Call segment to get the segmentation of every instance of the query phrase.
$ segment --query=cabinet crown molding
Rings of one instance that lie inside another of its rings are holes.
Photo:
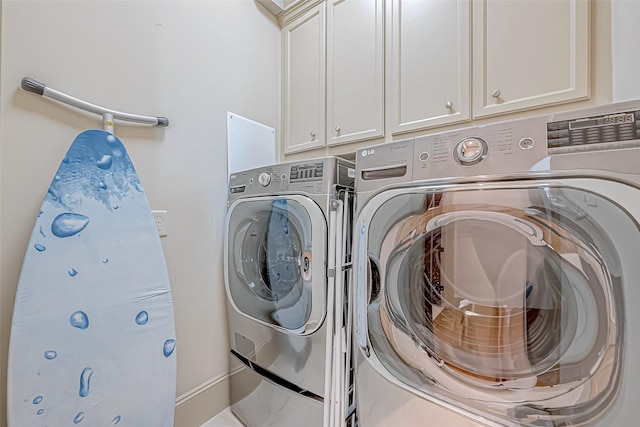
[[[324,2],[324,0],[294,0],[285,10],[276,16],[280,28],[282,28],[291,22],[317,5]],[[261,0],[264,1],[270,1],[268,0]]]

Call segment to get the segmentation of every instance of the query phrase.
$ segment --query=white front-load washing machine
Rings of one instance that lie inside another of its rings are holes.
[[[356,161],[357,216],[354,222],[354,273],[356,385],[357,411],[361,427],[438,425],[570,426],[587,425],[614,427],[637,425],[640,371],[634,364],[640,353],[640,311],[635,308],[640,294],[640,102],[630,102],[574,112],[523,119],[434,134],[358,150]]]
[[[349,255],[351,210],[355,164],[336,157],[325,158],[281,164],[230,174],[229,195],[224,254],[225,278],[228,306],[231,371],[230,386],[232,412],[249,427],[278,426],[326,426],[339,417],[336,403],[346,388],[346,361],[342,347],[346,301],[346,273],[343,269]]]

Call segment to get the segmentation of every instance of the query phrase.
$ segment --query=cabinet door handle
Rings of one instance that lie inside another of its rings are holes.
[[[497,89],[493,91],[491,95],[494,98],[499,98],[501,94],[501,91]]]
[[[315,136],[315,132],[311,131],[310,134],[311,138],[314,138]]]
[[[336,132],[340,132],[340,126],[337,126],[335,129]]]
[[[453,103],[450,101],[446,101],[445,106],[447,109],[451,109],[453,107]]]

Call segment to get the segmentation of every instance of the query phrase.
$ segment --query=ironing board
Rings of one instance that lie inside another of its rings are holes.
[[[8,367],[8,427],[43,426],[105,426],[110,425],[172,427],[175,403],[176,357],[174,320],[169,278],[161,244],[147,198],[125,148],[116,136],[101,130],[89,130],[78,135],[64,157],[52,181],[39,212],[34,212],[35,223],[24,259],[16,295],[10,341]]]

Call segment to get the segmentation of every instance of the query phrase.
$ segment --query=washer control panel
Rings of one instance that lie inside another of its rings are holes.
[[[355,166],[352,162],[339,158],[330,156],[313,160],[278,164],[234,173],[230,174],[228,188],[230,200],[240,197],[281,193],[328,194],[335,184],[352,188],[355,176]]]

